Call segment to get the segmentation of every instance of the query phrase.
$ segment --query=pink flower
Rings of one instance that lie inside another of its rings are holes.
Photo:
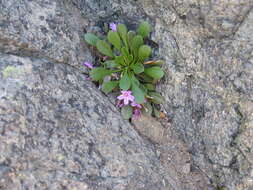
[[[134,119],[135,120],[140,118],[141,114],[141,110],[139,109],[134,109],[132,119]]]
[[[92,80],[92,78],[88,76],[84,78],[86,79],[84,80]]]
[[[109,26],[112,31],[116,32],[117,30],[117,25],[114,23],[110,23]]]
[[[108,56],[103,56],[102,59],[104,61],[106,61],[108,58]]]
[[[134,96],[131,95],[132,92],[130,91],[121,91],[121,95],[116,98],[119,100],[123,100],[124,104],[124,105],[128,105],[130,100],[131,101],[133,102],[134,100]]]
[[[93,66],[91,62],[86,61],[82,64],[85,66],[90,69],[94,68],[93,67]]]
[[[141,110],[142,106],[134,101],[131,103],[132,108],[133,107],[140,108]]]
[[[116,106],[118,106],[120,108],[124,106],[124,104],[122,100],[118,100],[116,104]]]

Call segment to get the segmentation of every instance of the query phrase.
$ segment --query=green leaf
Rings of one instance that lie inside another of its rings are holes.
[[[104,78],[105,76],[110,75],[113,71],[105,69],[106,68],[100,67],[96,67],[98,68],[93,68],[90,73],[90,75],[92,79],[92,80],[97,81]]]
[[[133,108],[130,106],[124,106],[123,108],[122,106],[121,113],[123,118],[126,119],[126,120],[131,118],[133,113]]]
[[[154,67],[146,68],[144,71],[144,73],[151,77],[155,79],[159,79],[163,77],[164,75],[164,71],[159,67],[158,66]]]
[[[107,37],[108,41],[112,44],[118,49],[122,48],[121,47],[121,41],[119,36],[117,32],[109,31]]]
[[[138,87],[139,86],[135,84],[137,83],[132,82],[132,89],[133,95],[135,98],[136,103],[140,103],[138,104],[144,103],[145,97],[145,93]]]
[[[156,118],[160,118],[160,113],[153,105],[153,111],[154,115]]]
[[[150,47],[146,45],[142,45],[139,49],[138,51],[138,55],[141,60],[144,60],[150,56],[151,52],[151,48]]]
[[[84,36],[85,41],[89,44],[95,46],[96,46],[97,41],[100,40],[97,36],[91,33],[86,33]]]
[[[150,92],[147,94],[151,97],[150,101],[156,104],[160,104],[164,103],[164,98],[159,94],[161,93],[155,92]]]
[[[102,87],[102,91],[105,93],[109,93],[110,92],[117,86],[119,82],[117,81],[111,81],[103,83]]]
[[[120,88],[124,90],[128,90],[130,88],[131,84],[131,80],[128,75],[126,71],[121,78],[119,84]]]
[[[145,86],[148,90],[153,91],[155,90],[155,86],[152,84],[149,83],[145,84]]]
[[[132,83],[135,83],[138,87],[140,84],[139,80],[135,77],[133,73],[131,72],[130,78],[131,78]]]
[[[124,66],[125,64],[124,57],[122,56],[116,56],[115,61],[117,64]]]
[[[137,33],[143,36],[143,38],[148,36],[151,31],[151,27],[149,23],[145,21],[143,21],[139,26],[137,31],[139,32]]]
[[[103,64],[108,68],[118,68],[120,65],[113,60],[107,60],[109,61],[105,61]]]
[[[142,84],[140,84],[139,87],[146,95],[148,91],[146,87]]]
[[[141,45],[143,45],[144,41],[143,43],[143,37],[139,35],[135,36],[132,40],[132,41],[130,45],[131,48],[134,53],[135,57],[138,53],[138,51]]]
[[[103,54],[109,57],[114,57],[113,53],[109,44],[108,45],[105,41],[99,40],[98,40],[96,44],[97,49]]]
[[[128,49],[126,47],[122,47],[121,50],[122,55],[127,58],[129,56]]]
[[[133,70],[135,74],[139,74],[143,72],[144,72],[144,65],[140,63],[136,63],[138,64],[131,65],[133,66],[131,67]]]
[[[147,101],[144,105],[143,114],[150,115],[152,114],[152,109],[153,111],[152,105],[148,102]]]
[[[118,24],[117,26],[117,30],[121,37],[124,36],[126,36],[127,32],[127,29],[125,25],[123,24]]]
[[[135,33],[136,32],[131,31],[130,30],[127,34],[128,45],[129,44],[131,44],[133,37],[134,39]]]
[[[126,64],[129,65],[133,60],[133,55],[129,55],[128,49],[126,47],[122,47],[121,50],[121,52],[124,58]]]
[[[127,58],[128,62],[131,63],[132,62],[134,58],[133,59],[133,55],[129,55]]]
[[[121,35],[119,36],[123,38],[121,39],[126,38],[127,33],[127,29],[125,25],[123,24],[118,24],[117,27],[117,32]]]
[[[117,27],[117,31],[122,39],[126,47],[128,47],[127,40],[127,29],[125,25],[123,24],[118,24]]]
[[[143,81],[148,83],[152,83],[154,79],[153,78],[149,76],[144,73],[140,73],[142,74],[139,74],[139,76]],[[144,71],[145,73],[145,70]]]

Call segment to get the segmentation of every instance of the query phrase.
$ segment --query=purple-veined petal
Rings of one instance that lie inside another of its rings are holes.
[[[124,101],[124,105],[128,105],[129,101],[128,98],[125,98]]]
[[[85,66],[90,69],[94,68],[93,67],[93,66],[91,62],[86,61],[82,64]]]
[[[141,104],[139,104],[134,101],[131,103],[132,108],[133,107],[142,108]]]
[[[134,109],[132,119],[134,119],[135,120],[140,118],[141,114],[141,110],[139,109]]]
[[[119,100],[118,100],[116,104],[116,106],[120,108],[124,106],[124,105],[123,101]]]
[[[121,95],[120,95],[116,98],[119,100],[123,100],[124,104],[124,105],[128,105],[130,101],[134,101],[134,96],[131,95],[132,92],[130,91],[121,91]]]
[[[122,95],[121,95],[116,98],[119,100],[123,100],[125,97]]]
[[[110,23],[109,26],[112,31],[117,31],[117,25],[114,23]]]

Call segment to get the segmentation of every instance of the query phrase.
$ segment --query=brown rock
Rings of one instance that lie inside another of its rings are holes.
[[[156,143],[162,143],[162,142],[164,138],[164,129],[160,122],[159,122],[153,118],[154,117],[142,115],[139,119],[133,120],[133,124],[135,125],[135,129],[139,132],[139,134],[146,137],[150,140]]]

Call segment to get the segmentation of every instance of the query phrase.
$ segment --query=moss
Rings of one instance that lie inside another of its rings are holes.
[[[227,190],[227,188],[223,187],[218,187],[218,190]]]
[[[22,72],[19,68],[12,66],[7,66],[2,72],[4,78],[6,78],[10,77],[14,75],[18,75]]]

